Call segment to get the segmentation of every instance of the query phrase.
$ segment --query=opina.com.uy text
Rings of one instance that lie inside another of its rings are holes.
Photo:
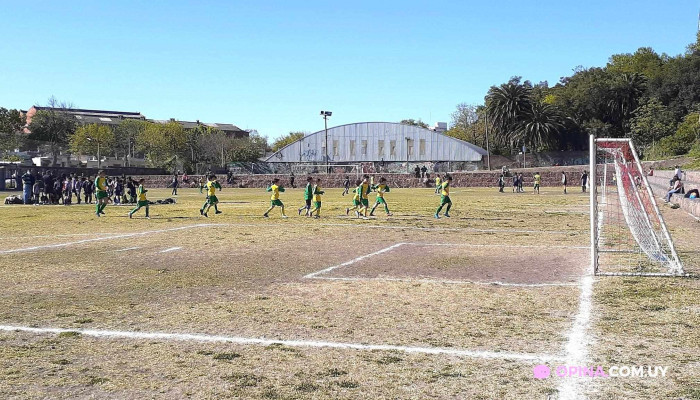
[[[549,366],[542,364],[534,367],[533,372],[536,379],[546,379],[553,375],[560,377],[596,377],[649,378],[662,378],[666,377],[668,370],[668,366],[610,366],[607,370],[600,366],[585,366],[563,365],[555,366],[551,370]]]

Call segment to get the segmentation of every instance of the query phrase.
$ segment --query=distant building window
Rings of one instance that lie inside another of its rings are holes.
[[[350,140],[349,148],[350,152],[350,156],[353,157],[355,156],[355,140]]]
[[[338,140],[334,140],[333,143],[333,156],[335,157],[339,156],[339,142]]]
[[[368,148],[367,140],[362,140],[361,145],[361,152],[362,156],[367,156],[367,146]]]
[[[396,155],[396,142],[395,140],[391,140],[390,143],[390,156],[395,157]]]
[[[384,140],[378,140],[378,147],[377,145],[378,151],[378,157],[383,158],[384,154]]]
[[[421,156],[425,156],[426,150],[426,140],[424,139],[420,139],[419,144],[419,155]]]
[[[413,146],[414,146],[413,141],[414,140],[408,139],[407,140],[407,154],[409,157],[414,155],[414,151]]]

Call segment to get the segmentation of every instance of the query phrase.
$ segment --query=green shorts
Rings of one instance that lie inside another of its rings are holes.
[[[377,197],[376,199],[376,203],[379,204],[387,204],[384,198],[380,197]]]
[[[534,189],[538,189],[540,186],[540,184],[535,183],[534,185]]]
[[[278,200],[271,200],[270,204],[272,205],[270,206],[278,206],[282,207],[284,206],[280,199],[276,199]]]
[[[213,204],[211,205],[218,203],[218,198],[214,195],[209,195],[207,199],[208,204]]]
[[[450,196],[441,196],[441,205],[444,205],[450,203],[450,204],[452,203],[449,197]]]
[[[314,207],[315,209],[319,209],[321,208],[321,204],[323,203],[319,202],[313,202]]]
[[[103,198],[107,198],[108,196],[108,195],[107,191],[97,191],[95,195],[95,198],[98,200]]]
[[[138,201],[137,204],[138,207],[148,206],[149,204],[148,200],[143,200],[145,201]]]
[[[352,204],[353,202],[353,206],[357,206],[356,207],[361,205],[361,204],[360,200],[353,199]]]
[[[369,202],[368,199],[364,198],[362,199],[361,200],[361,205],[365,207],[368,207],[369,206]]]

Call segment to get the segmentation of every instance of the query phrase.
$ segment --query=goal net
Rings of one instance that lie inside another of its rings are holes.
[[[634,146],[630,139],[592,138],[591,143],[591,230],[592,251],[594,274],[602,275],[676,276],[684,274],[683,268],[674,247],[673,242],[652,192]]]
[[[327,166],[326,164],[315,164],[296,164],[292,165],[292,171],[295,175],[318,174],[332,173],[333,174],[344,174],[358,178],[362,172],[361,164],[331,164]]]

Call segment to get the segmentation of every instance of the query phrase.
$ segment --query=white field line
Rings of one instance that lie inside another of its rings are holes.
[[[0,254],[6,254],[22,252],[26,252],[45,249],[50,249],[61,248],[81,244],[106,240],[126,238],[146,235],[167,232],[182,230],[200,227],[206,227],[217,226],[217,224],[196,224],[181,227],[164,229],[132,233],[118,235],[106,237],[87,239],[71,242],[55,244],[35,246],[8,250],[4,250],[0,251]]]
[[[381,345],[335,342],[298,340],[280,340],[260,338],[253,338],[200,334],[122,331],[75,329],[49,328],[39,328],[22,326],[0,325],[0,331],[19,332],[25,332],[39,334],[57,334],[73,332],[88,336],[103,338],[180,341],[201,342],[217,342],[232,343],[244,345],[283,345],[293,347],[327,348],[372,351],[397,351],[409,353],[441,355],[490,359],[504,359],[534,362],[561,361],[562,357],[556,355],[466,350],[429,347],[418,347],[391,345]]]
[[[182,249],[182,247],[174,247],[166,249],[165,249],[159,252],[162,253],[170,252]]]
[[[45,235],[23,236],[12,236],[0,237],[0,240],[7,239],[32,239],[39,238],[60,237],[64,237],[87,236],[91,236],[96,237],[116,235],[120,233],[74,233],[72,234],[63,234]]]
[[[350,265],[357,262],[367,258],[371,257],[390,251],[401,246],[406,243],[397,243],[393,245],[369,254],[364,255],[343,263],[333,266],[329,267],[325,269],[308,274],[303,278],[313,278],[318,275],[324,274],[338,268]]]
[[[579,299],[579,308],[572,327],[567,336],[567,342],[565,347],[566,361],[566,365],[587,365],[588,357],[588,352],[587,348],[590,340],[591,339],[588,332],[589,328],[592,304],[593,284],[593,275],[586,275],[581,280],[581,291]],[[559,400],[576,400],[586,398],[584,392],[583,387],[586,377],[579,378],[572,376],[562,380],[557,389],[560,395]]]
[[[389,282],[425,283],[426,284],[444,284],[498,286],[519,287],[540,287],[563,286],[580,286],[580,283],[544,283],[528,284],[510,283],[498,281],[484,282],[461,280],[420,279],[398,278],[371,278],[349,277],[329,277],[315,276],[310,279],[316,279],[336,281],[341,281],[364,282],[368,281]]]
[[[529,230],[513,229],[490,229],[468,228],[452,228],[430,227],[422,227],[391,225],[374,225],[364,224],[362,220],[358,220],[358,222],[354,224],[348,223],[322,223],[316,224],[312,222],[307,225],[314,226],[352,227],[361,226],[365,228],[372,228],[410,230],[433,231],[455,231],[453,232],[468,231],[490,233],[497,233],[501,232],[506,233],[533,233],[556,234],[578,234],[583,232],[574,230],[566,231]],[[260,224],[220,224],[241,227],[277,226],[283,227],[289,225],[285,224],[277,224],[273,223],[269,224],[262,223]]]
[[[544,248],[549,249],[553,248],[566,249],[584,249],[589,250],[591,246],[575,246],[553,245],[521,245],[499,244],[481,244],[459,243],[419,243],[416,242],[412,243],[404,243],[408,245],[423,246],[444,246],[467,247],[497,247],[510,248]]]
[[[117,250],[114,250],[114,252],[120,252],[133,250],[141,248],[139,247],[130,247],[128,248],[121,249]]]

